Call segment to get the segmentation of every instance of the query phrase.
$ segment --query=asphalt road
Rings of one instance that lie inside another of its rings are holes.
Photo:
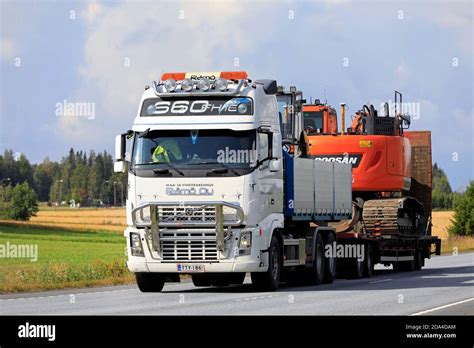
[[[244,285],[221,288],[196,288],[188,281],[166,284],[162,293],[141,293],[135,285],[81,289],[73,289],[35,293],[0,295],[0,314],[7,315],[181,315],[353,315],[474,315],[474,253],[467,253],[454,256],[435,256],[430,260],[426,260],[426,266],[422,271],[407,273],[394,273],[391,268],[377,267],[373,277],[357,280],[337,279],[333,284],[318,286],[284,286],[275,292],[259,293],[253,291],[248,277]]]

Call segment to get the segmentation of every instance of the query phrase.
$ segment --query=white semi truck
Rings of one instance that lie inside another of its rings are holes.
[[[127,227],[124,234],[127,239],[128,268],[135,273],[139,289],[144,292],[160,292],[167,281],[178,282],[181,274],[190,274],[195,286],[221,286],[243,283],[246,273],[250,273],[253,286],[260,291],[276,290],[280,283],[292,277],[313,284],[333,281],[335,277],[335,255],[329,251],[335,249],[335,230],[328,226],[328,222],[349,219],[352,213],[351,180],[351,165],[316,161],[308,158],[301,114],[302,95],[295,87],[285,90],[273,80],[250,80],[245,72],[212,72],[208,73],[166,73],[150,87],[145,88],[132,129],[116,137],[115,172],[128,172]],[[125,155],[128,146],[130,155]]]

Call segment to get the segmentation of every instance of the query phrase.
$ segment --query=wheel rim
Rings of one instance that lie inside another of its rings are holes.
[[[272,277],[275,281],[277,279],[278,275],[279,264],[278,263],[278,251],[276,247],[273,247],[272,252]]]

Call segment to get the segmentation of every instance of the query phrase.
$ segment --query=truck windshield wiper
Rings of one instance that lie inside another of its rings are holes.
[[[221,173],[230,172],[236,175],[240,175],[238,172],[231,168],[220,162],[214,161],[203,161],[201,162],[196,162],[187,164],[189,165],[193,165],[212,164],[216,164],[221,166],[221,168],[215,168],[210,170],[210,172],[215,173]]]
[[[148,129],[147,129],[139,135],[139,138],[146,138],[149,134],[151,130],[149,127]]]
[[[173,170],[182,176],[184,176],[184,173],[171,164],[167,162],[157,162],[159,163],[153,162],[147,162],[149,163],[144,163],[142,164],[149,165],[164,165],[167,167],[165,168],[157,168],[153,169],[153,172],[156,174],[165,174],[171,169]]]

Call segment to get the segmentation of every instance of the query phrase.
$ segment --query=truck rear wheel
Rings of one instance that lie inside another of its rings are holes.
[[[273,291],[277,289],[279,284],[282,262],[280,247],[277,238],[273,235],[268,253],[269,261],[268,270],[265,272],[257,272],[251,273],[252,284],[257,291]]]
[[[302,275],[303,283],[311,285],[318,285],[322,283],[324,278],[325,270],[324,244],[322,237],[318,232],[315,240],[315,253],[313,256],[313,263],[311,267],[302,270],[303,274]]]
[[[336,276],[336,260],[335,255],[330,254],[332,255],[329,257],[325,257],[325,266],[323,278],[323,283],[331,283],[335,280]],[[333,233],[329,233],[327,238],[326,245],[331,245],[336,242],[336,239],[334,234]]]
[[[161,292],[164,286],[165,280],[165,275],[158,273],[135,273],[137,285],[141,292]]]

